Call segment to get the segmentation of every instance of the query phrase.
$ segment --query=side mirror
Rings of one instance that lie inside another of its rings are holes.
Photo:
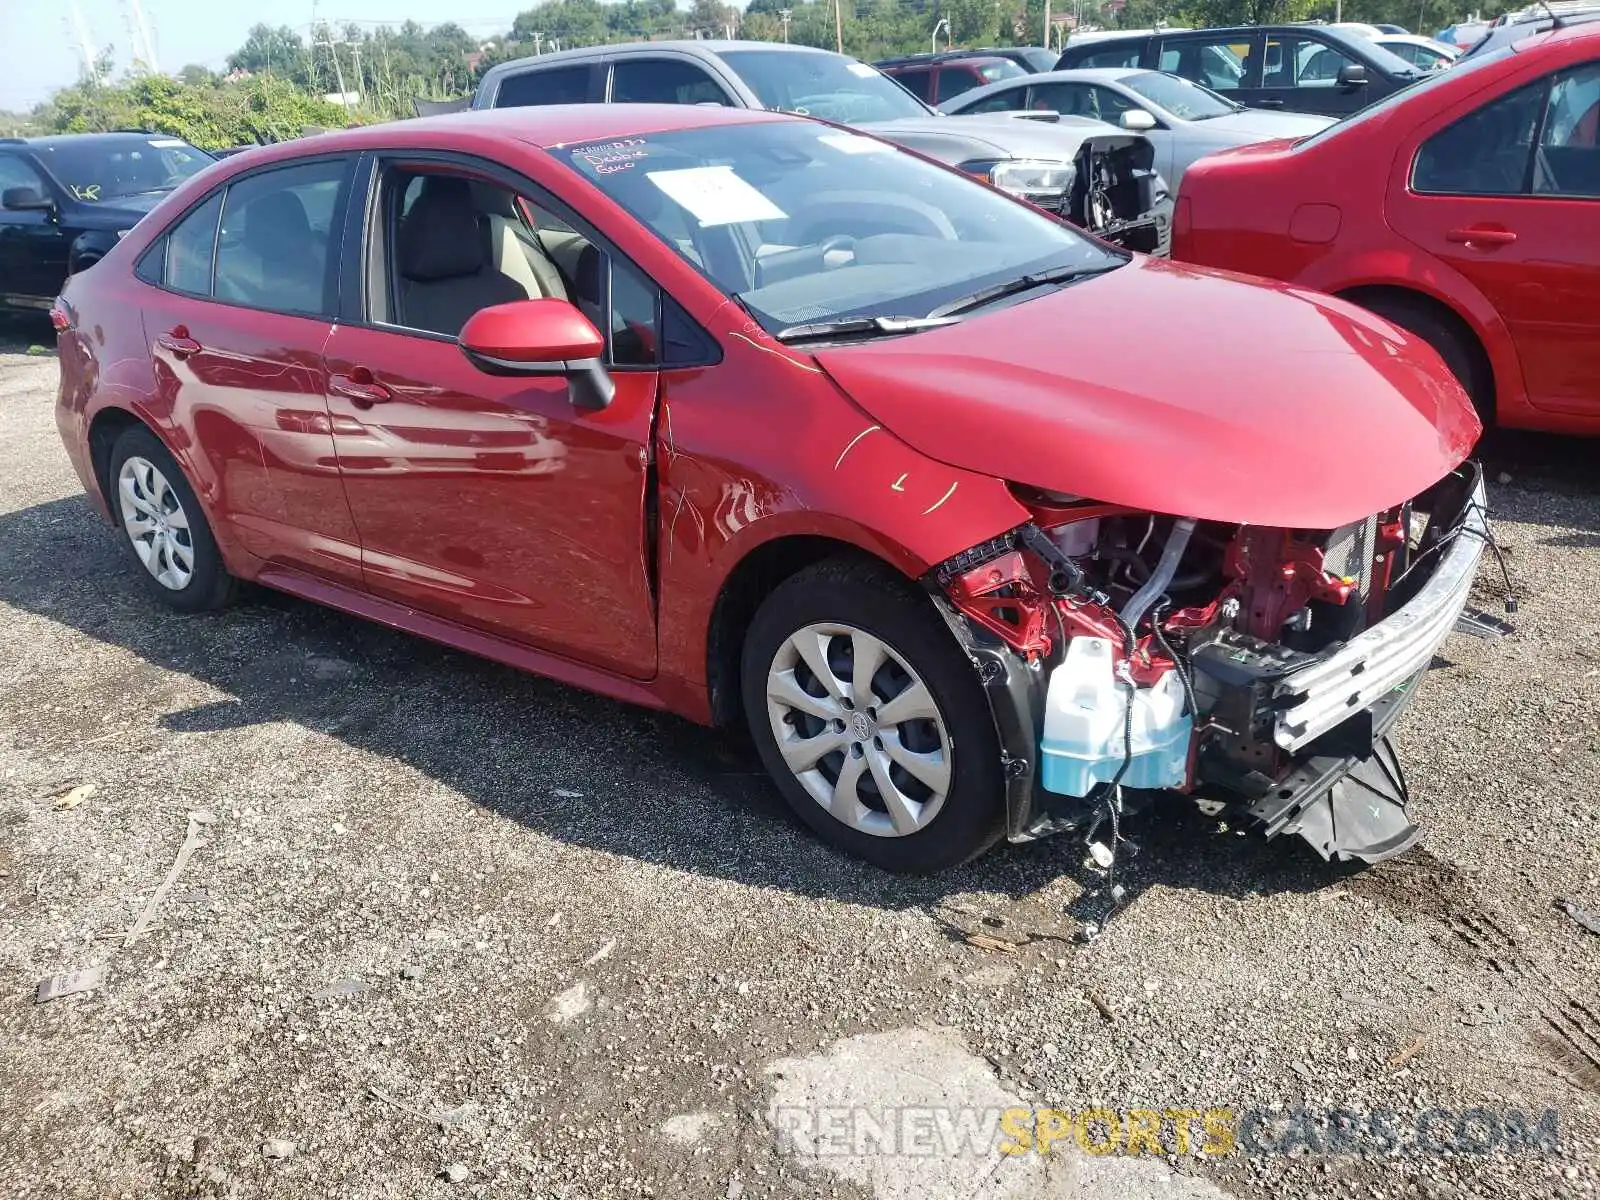
[[[1120,114],[1119,123],[1122,128],[1129,131],[1142,132],[1156,128],[1157,122],[1153,114],[1141,108],[1129,108]]]
[[[9,210],[23,211],[34,210],[48,210],[54,208],[54,203],[43,195],[35,188],[27,186],[6,188],[0,195],[0,207]]]
[[[1368,85],[1369,81],[1366,68],[1363,64],[1355,63],[1346,63],[1340,67],[1336,77],[1336,84],[1342,88],[1354,88]]]
[[[484,308],[467,320],[456,341],[472,365],[488,374],[506,376],[565,376],[570,380],[574,406],[592,411],[608,407],[616,389],[602,362],[606,340],[590,321],[570,302],[550,297],[511,302]]]

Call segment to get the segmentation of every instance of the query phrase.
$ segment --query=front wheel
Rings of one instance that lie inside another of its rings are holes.
[[[795,814],[825,840],[889,871],[924,873],[952,867],[981,853],[1000,837],[1004,782],[995,730],[975,672],[930,601],[885,568],[865,560],[833,559],[808,567],[779,586],[758,609],[743,647],[742,686],[746,719],[764,764]]]

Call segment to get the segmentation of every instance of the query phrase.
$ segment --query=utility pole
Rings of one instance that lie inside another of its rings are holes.
[[[319,44],[327,46],[333,59],[341,102],[348,113],[349,107],[348,93],[342,70],[342,64],[337,55],[336,47],[343,42],[336,42],[329,37]]]
[[[782,25],[783,39],[785,43],[789,43],[789,33],[792,10],[787,8],[778,10]]]
[[[836,32],[836,51],[843,54],[842,23],[842,0],[834,0]]]
[[[1047,49],[1050,47],[1051,29],[1051,0],[1044,0],[1043,15],[1043,24],[1044,44]]]
[[[101,81],[99,76],[89,30],[76,0],[69,0],[69,22],[78,43],[84,66],[85,77],[93,84],[98,85]]]

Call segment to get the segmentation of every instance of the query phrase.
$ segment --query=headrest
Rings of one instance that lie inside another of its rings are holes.
[[[302,201],[291,191],[277,191],[259,197],[245,206],[243,241],[253,250],[268,259],[282,255],[287,247],[307,245],[310,238],[309,222]]]
[[[399,228],[397,252],[400,275],[411,281],[433,281],[477,274],[486,263],[486,250],[469,182],[458,177],[430,176],[424,178],[419,194],[402,220]]]

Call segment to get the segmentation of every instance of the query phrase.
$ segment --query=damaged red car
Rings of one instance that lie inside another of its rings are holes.
[[[1480,472],[1465,459],[1480,430],[1468,398],[1437,357],[1354,305],[1125,253],[981,182],[871,137],[795,116],[712,107],[611,105],[469,113],[319,136],[230,158],[182,186],[59,297],[60,429],[74,466],[153,596],[186,611],[219,606],[249,580],[636,704],[749,731],[779,790],[803,821],[829,841],[888,869],[929,871],[960,863],[995,843],[1088,826],[1166,791],[1274,834],[1297,832],[1326,857],[1384,858],[1417,837],[1387,732],[1463,607],[1487,537]]]

